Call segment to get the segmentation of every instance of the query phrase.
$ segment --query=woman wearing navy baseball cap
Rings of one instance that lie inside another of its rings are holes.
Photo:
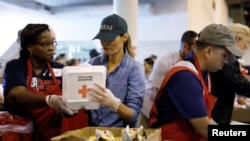
[[[99,103],[102,105],[98,110],[91,110],[90,121],[89,126],[106,126],[125,127],[127,124],[131,127],[135,127],[138,117],[140,110],[142,106],[145,88],[144,79],[145,81],[144,70],[142,65],[134,59],[134,55],[131,46],[131,41],[126,21],[121,17],[115,14],[111,15],[106,17],[102,20],[99,32],[93,39],[99,39],[102,46],[103,54],[90,60],[89,63],[93,65],[102,65],[106,66],[107,70],[106,86],[102,86],[99,84],[95,84],[96,88],[89,88],[88,92],[90,99]]]

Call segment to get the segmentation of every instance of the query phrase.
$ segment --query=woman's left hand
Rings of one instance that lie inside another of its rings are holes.
[[[118,108],[121,103],[120,99],[114,96],[114,94],[108,89],[107,89],[99,84],[98,83],[94,83],[94,87],[92,88],[88,88],[88,93],[87,93],[89,100],[91,100],[95,102],[99,103],[105,106],[110,107],[113,111],[117,111]]]

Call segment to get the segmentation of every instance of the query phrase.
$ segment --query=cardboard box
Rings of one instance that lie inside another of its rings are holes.
[[[233,110],[232,119],[233,121],[237,121],[246,123],[250,123],[250,108],[234,108]]]
[[[107,130],[111,131],[116,138],[117,141],[122,141],[120,137],[122,132],[125,128],[107,127],[88,127],[84,128],[72,131],[69,131],[59,136],[52,138],[51,137],[51,141],[73,141],[71,140],[78,141],[96,141],[94,140],[89,140],[89,138],[95,136],[95,130],[98,129],[103,130]],[[143,139],[143,141],[161,141],[161,130],[160,128],[155,129],[149,128],[151,129],[145,129],[148,136],[148,138],[147,139]]]
[[[63,68],[63,80],[62,95],[63,99],[68,107],[71,109],[78,110],[82,108],[83,107],[88,110],[93,109],[98,109],[100,104],[89,100],[88,97],[87,92],[87,88],[93,86],[93,83],[96,82],[100,83],[101,85],[105,86],[106,82],[106,70],[105,66],[93,66],[89,64],[85,64],[87,65],[79,66],[67,66]]]

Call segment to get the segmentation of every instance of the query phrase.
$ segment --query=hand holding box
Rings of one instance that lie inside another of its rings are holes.
[[[113,111],[117,111],[118,108],[121,103],[120,99],[114,96],[114,94],[108,89],[107,89],[100,84],[96,83],[94,83],[94,87],[93,88],[89,88],[88,91],[89,99],[93,101],[101,104],[112,109]]]

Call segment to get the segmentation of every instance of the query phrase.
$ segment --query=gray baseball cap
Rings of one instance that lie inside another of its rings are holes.
[[[234,55],[237,56],[243,56],[244,52],[236,45],[234,33],[227,27],[221,24],[211,24],[202,29],[201,31],[198,35],[198,42],[208,43],[214,45],[222,46],[224,47],[230,52]]]

